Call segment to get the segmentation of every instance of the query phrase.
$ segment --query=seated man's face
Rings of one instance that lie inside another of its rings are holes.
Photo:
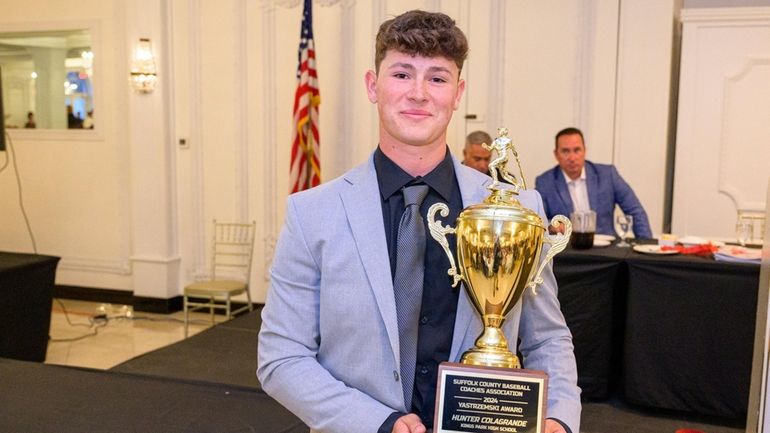
[[[577,179],[581,174],[585,161],[585,149],[584,144],[579,133],[560,136],[557,141],[557,147],[554,153],[560,167],[571,179]]]
[[[472,144],[463,149],[463,155],[464,157],[463,164],[475,169],[483,173],[487,174],[491,156],[491,151],[487,150],[480,144]]]

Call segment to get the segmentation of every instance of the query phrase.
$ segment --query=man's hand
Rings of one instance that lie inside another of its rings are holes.
[[[415,414],[410,413],[399,418],[396,421],[393,428],[392,433],[426,433],[426,427],[422,423],[420,418]],[[558,429],[553,431],[558,432]]]
[[[558,225],[554,226],[555,225],[550,225],[548,226],[548,230],[549,234],[555,235],[556,234],[563,234],[565,230],[565,226],[563,223],[557,222]]]
[[[566,433],[565,429],[564,429],[560,423],[551,419],[546,419],[545,422],[545,428],[544,432],[547,433]],[[395,433],[395,428],[394,431]]]

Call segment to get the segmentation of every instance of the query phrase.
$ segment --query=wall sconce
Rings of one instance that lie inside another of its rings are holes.
[[[132,87],[138,92],[143,93],[149,93],[153,91],[157,82],[157,70],[150,40],[147,38],[140,38],[135,50],[130,74]]]

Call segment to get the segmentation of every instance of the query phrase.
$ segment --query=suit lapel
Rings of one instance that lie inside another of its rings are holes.
[[[589,207],[592,209],[598,209],[599,203],[599,180],[596,171],[594,167],[590,162],[586,161],[585,165],[587,193],[589,198]]]
[[[397,314],[395,305],[394,292],[390,269],[390,263],[384,230],[384,225],[381,207],[380,193],[372,158],[368,162],[345,175],[345,179],[349,184],[349,188],[344,189],[340,194],[354,240],[385,325],[396,361],[400,359],[398,336]]]
[[[554,169],[555,171],[555,186],[560,198],[564,204],[564,205],[567,210],[566,214],[569,218],[569,214],[573,212],[574,208],[572,201],[565,178],[560,168],[558,166]]]
[[[453,157],[457,179],[460,187],[463,204],[464,207],[482,202],[488,195],[490,191],[485,188],[493,181],[486,176],[482,179],[467,167],[463,166]],[[476,314],[475,310],[463,287],[458,299],[457,310],[451,350],[449,360],[452,361],[458,359],[459,353],[463,348],[463,342],[465,338],[472,321]]]

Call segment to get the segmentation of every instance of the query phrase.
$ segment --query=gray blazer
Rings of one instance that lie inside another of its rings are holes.
[[[264,390],[317,432],[340,433],[374,433],[393,411],[406,411],[401,385],[397,380],[400,360],[396,311],[378,184],[372,159],[337,179],[289,197],[286,218],[275,252],[271,274],[271,285],[262,314],[263,323],[259,334],[257,375]],[[504,330],[510,344],[515,346],[518,336],[525,368],[543,370],[549,374],[547,417],[559,418],[575,432],[579,432],[581,405],[571,336],[559,308],[556,283],[549,265],[543,275],[545,282],[534,296],[529,289],[504,322]],[[450,360],[457,362],[464,351],[472,347],[482,330],[481,321],[463,289],[459,298]],[[480,202],[489,194],[485,186],[491,178],[462,165],[453,158],[464,206]],[[529,190],[521,192],[520,202],[543,216],[542,202],[537,192]]]

